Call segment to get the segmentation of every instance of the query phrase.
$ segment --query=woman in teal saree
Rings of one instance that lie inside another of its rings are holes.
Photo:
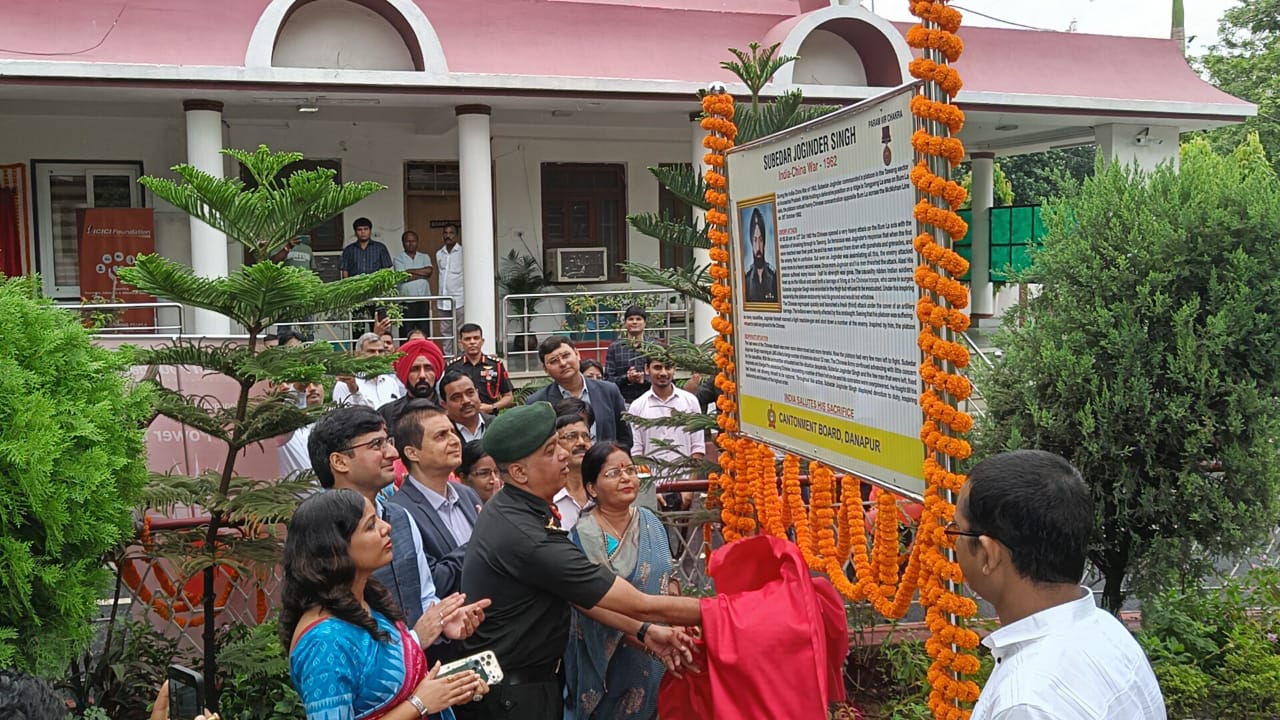
[[[642,482],[627,450],[609,441],[595,444],[584,456],[582,466],[583,484],[592,501],[571,532],[571,538],[594,562],[606,564],[641,591],[652,595],[678,591],[678,586],[671,580],[672,562],[665,528],[652,511],[633,506]],[[575,610],[565,661],[566,688],[566,717],[581,720],[640,720],[656,718],[658,688],[664,672],[663,663],[644,649],[634,638],[595,622]]]

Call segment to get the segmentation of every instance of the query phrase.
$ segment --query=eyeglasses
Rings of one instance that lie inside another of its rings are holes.
[[[575,355],[572,350],[566,350],[565,352],[552,356],[548,356],[544,359],[544,363],[548,365],[558,366],[572,362]]]
[[[565,442],[575,442],[580,440],[590,442],[591,437],[589,432],[577,431],[572,432],[562,433],[558,435],[558,439]]]
[[[383,436],[361,443],[357,443],[339,450],[341,452],[349,452],[362,447],[368,447],[375,451],[381,451],[385,445],[395,448],[395,443],[393,438],[389,436]]]
[[[496,476],[498,473],[497,469],[488,468],[475,470],[468,474],[468,477],[484,478]]]
[[[611,479],[617,479],[623,476],[634,479],[639,477],[639,470],[637,466],[633,465],[628,465],[603,472],[601,476]]]
[[[959,536],[976,538],[983,537],[988,537],[1002,544],[1008,545],[989,532],[970,531],[960,530],[954,520],[947,523],[944,527],[943,532],[947,535],[955,537]]]

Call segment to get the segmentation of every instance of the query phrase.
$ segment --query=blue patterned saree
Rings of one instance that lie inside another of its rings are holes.
[[[578,720],[624,720],[656,718],[659,685],[664,671],[663,662],[625,643],[621,632],[596,622],[574,610],[569,642],[564,661],[567,688],[566,717]],[[605,534],[592,511],[582,515],[570,536],[593,562],[606,564],[643,593],[658,595],[666,592],[673,567],[665,527],[649,509],[635,508],[634,516],[620,539]]]

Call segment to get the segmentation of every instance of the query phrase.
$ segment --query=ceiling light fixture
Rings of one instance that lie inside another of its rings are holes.
[[[1013,131],[1019,129],[1019,125],[1015,124],[997,124],[994,129],[997,131],[1004,132]]]
[[[297,106],[297,112],[302,113],[317,113],[320,109],[318,105],[312,104],[302,104]]]

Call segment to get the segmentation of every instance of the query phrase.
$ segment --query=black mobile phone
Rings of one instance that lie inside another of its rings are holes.
[[[169,685],[169,720],[191,720],[204,712],[205,701],[203,674],[180,665],[170,665],[167,674]]]
[[[387,317],[387,307],[382,305],[374,307],[374,316],[375,320],[379,320],[383,319]]]

